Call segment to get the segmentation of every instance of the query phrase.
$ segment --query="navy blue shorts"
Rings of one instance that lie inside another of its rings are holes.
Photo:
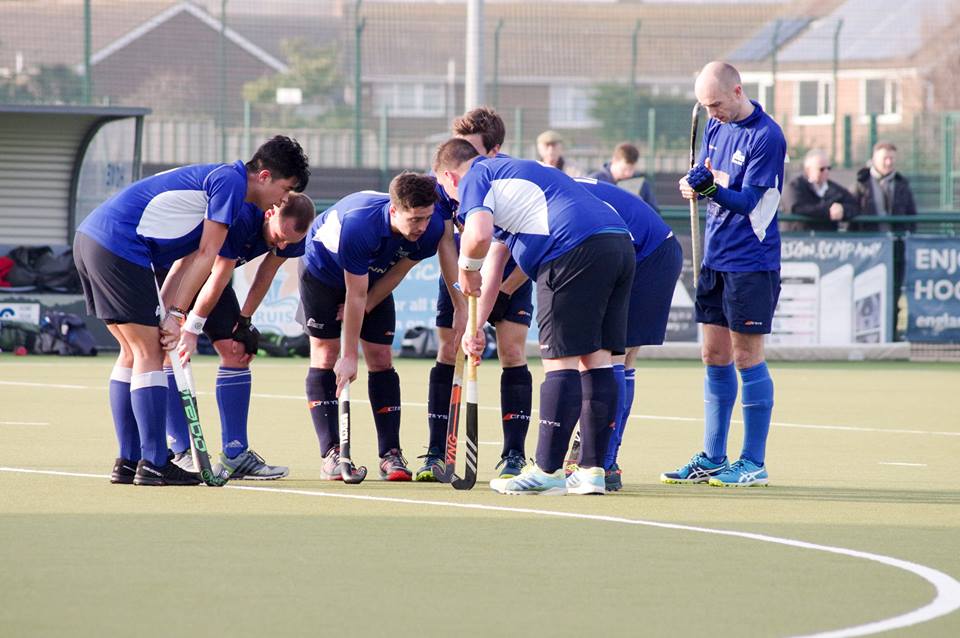
[[[533,304],[532,300],[533,290],[533,282],[529,279],[511,295],[505,315],[500,319],[524,325],[530,327],[532,320]],[[452,328],[454,311],[452,301],[443,279],[439,278],[436,325],[440,328]],[[496,322],[490,322],[494,327]]]
[[[130,323],[154,327],[159,326],[159,306],[154,273],[152,269],[138,265],[115,254],[87,235],[78,232],[75,236],[73,247],[74,258],[86,303],[87,313],[99,318],[108,324],[123,324]]]
[[[228,283],[214,307],[210,312],[204,324],[203,333],[213,342],[231,338],[235,327],[239,318],[241,309],[235,292],[232,283]],[[162,285],[168,273],[166,269],[156,269],[157,282]],[[191,311],[197,302],[196,296],[190,306]]]
[[[628,313],[627,336],[626,344],[628,348],[646,345],[661,345],[664,340],[675,287],[681,271],[683,259],[682,248],[676,238],[671,235],[652,252],[636,265]]]
[[[772,320],[781,289],[779,271],[739,272],[720,272],[703,266],[697,286],[695,313],[697,322],[727,327],[734,332],[750,334],[770,334],[772,327]]]
[[[537,317],[541,355],[550,359],[591,354],[602,349],[611,351],[615,355],[624,354],[627,329],[627,318],[630,295],[636,263],[635,251],[627,233],[603,233],[591,236],[574,249],[540,266],[537,278]]]
[[[310,274],[301,261],[300,266],[299,290],[301,301],[297,316],[306,333],[313,337],[323,339],[338,339],[341,334],[342,321],[336,319],[339,305],[344,303],[346,290],[328,286]],[[395,332],[396,316],[393,294],[390,294],[364,317],[360,334],[361,339],[370,343],[385,345],[392,344]]]

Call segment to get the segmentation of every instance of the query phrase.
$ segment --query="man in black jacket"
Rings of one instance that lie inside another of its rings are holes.
[[[819,149],[813,149],[805,156],[802,174],[789,183],[786,197],[792,204],[789,213],[807,217],[810,221],[784,223],[784,230],[837,231],[841,222],[847,221],[859,214],[859,206],[853,195],[841,185],[829,179],[831,167],[825,152]]]
[[[912,191],[907,179],[896,170],[897,147],[890,142],[880,141],[874,146],[871,160],[868,165],[857,172],[856,195],[863,216],[916,215],[917,211]],[[855,230],[891,231],[891,224],[859,224]],[[905,230],[914,230],[913,224],[899,227]]]

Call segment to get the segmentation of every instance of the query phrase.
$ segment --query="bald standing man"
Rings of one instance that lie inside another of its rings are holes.
[[[780,292],[780,238],[777,226],[777,210],[782,191],[786,143],[779,125],[744,93],[738,70],[723,61],[712,61],[701,70],[695,84],[696,98],[709,114],[696,166],[679,182],[679,190],[685,199],[704,198],[708,200],[703,259],[696,294],[696,320],[703,324],[702,358],[707,370],[704,388],[705,418],[704,448],[685,465],[660,477],[665,484],[706,483],[715,486],[762,486],[768,483],[765,454],[774,396],[773,383],[764,360],[763,336],[771,331],[773,314]],[[738,392],[738,372],[743,384],[744,441],[740,458],[731,464],[727,459],[727,439],[732,411]]]

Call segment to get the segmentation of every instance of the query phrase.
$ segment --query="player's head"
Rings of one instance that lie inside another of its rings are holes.
[[[888,175],[896,169],[897,148],[893,143],[886,141],[881,141],[876,143],[873,149],[871,161],[873,167],[879,174],[884,176]]]
[[[562,164],[563,144],[563,139],[556,131],[548,130],[539,134],[536,140],[538,154],[542,163],[554,167],[561,168]]]
[[[437,181],[444,189],[448,196],[459,201],[458,194],[458,187],[460,182],[472,163],[479,155],[477,149],[469,142],[460,138],[452,138],[439,146],[434,159],[433,168]]]
[[[308,183],[309,177],[308,159],[297,141],[285,136],[277,136],[261,145],[246,166],[248,177],[248,191],[246,200],[265,210],[281,203],[286,195],[291,191],[302,192]]]
[[[300,242],[306,235],[315,216],[315,207],[313,201],[307,196],[301,193],[290,193],[282,203],[267,210],[264,215],[263,236],[269,248],[283,250],[288,246]]]
[[[395,177],[389,185],[391,226],[393,231],[410,241],[415,241],[426,231],[437,200],[436,181],[432,176],[410,172],[403,172]]]
[[[832,168],[826,153],[821,149],[812,149],[805,155],[803,167],[805,176],[809,182],[818,185],[822,185],[828,180],[829,172]]]
[[[505,138],[505,126],[503,120],[492,108],[484,106],[473,109],[454,119],[452,126],[453,135],[469,141],[476,149],[479,154],[489,157],[494,157],[500,150]]]
[[[724,123],[738,121],[745,108],[749,106],[749,100],[744,94],[740,75],[736,68],[729,64],[721,61],[713,61],[704,66],[696,79],[695,92],[698,101],[707,111],[709,116]]]
[[[610,171],[612,176],[615,181],[619,181],[633,177],[635,173],[635,167],[639,157],[639,151],[632,143],[624,142],[616,146],[613,153],[610,165]]]

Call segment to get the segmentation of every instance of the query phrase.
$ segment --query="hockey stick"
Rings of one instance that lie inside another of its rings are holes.
[[[478,451],[478,403],[477,366],[472,360],[467,363],[466,379],[466,416],[465,459],[466,465],[464,477],[454,477],[452,484],[456,490],[469,490],[475,485],[477,477]],[[468,319],[467,330],[468,334],[475,335],[477,331],[477,296],[468,296]]]
[[[339,402],[341,411],[340,418],[340,452],[341,476],[345,484],[359,484],[364,480],[367,474],[367,467],[355,467],[350,457],[350,385],[349,380],[341,391]]]
[[[574,435],[568,458],[565,461],[564,466],[565,474],[569,475],[573,471],[570,466],[578,466],[581,446],[581,433],[578,427]]]
[[[464,361],[466,357],[462,350],[458,345],[453,377],[448,415],[448,420],[445,444],[446,444],[443,470],[436,477],[438,482],[451,483],[455,477],[455,465],[457,452],[459,420],[462,397]]]
[[[169,352],[169,358],[174,375],[176,385],[184,411],[190,435],[191,453],[195,467],[199,469],[201,479],[206,486],[221,487],[227,482],[213,473],[208,452],[199,418],[196,396],[176,350]],[[159,285],[154,276],[158,301],[158,308],[161,325],[165,319],[167,314],[162,298]]]
[[[694,288],[696,288],[700,272],[701,247],[698,202],[696,195],[693,199],[689,200],[691,236],[691,255],[693,271],[693,278]],[[691,170],[695,165],[697,153],[697,137],[701,107],[699,102],[696,102],[692,111],[691,122],[689,163]]]

